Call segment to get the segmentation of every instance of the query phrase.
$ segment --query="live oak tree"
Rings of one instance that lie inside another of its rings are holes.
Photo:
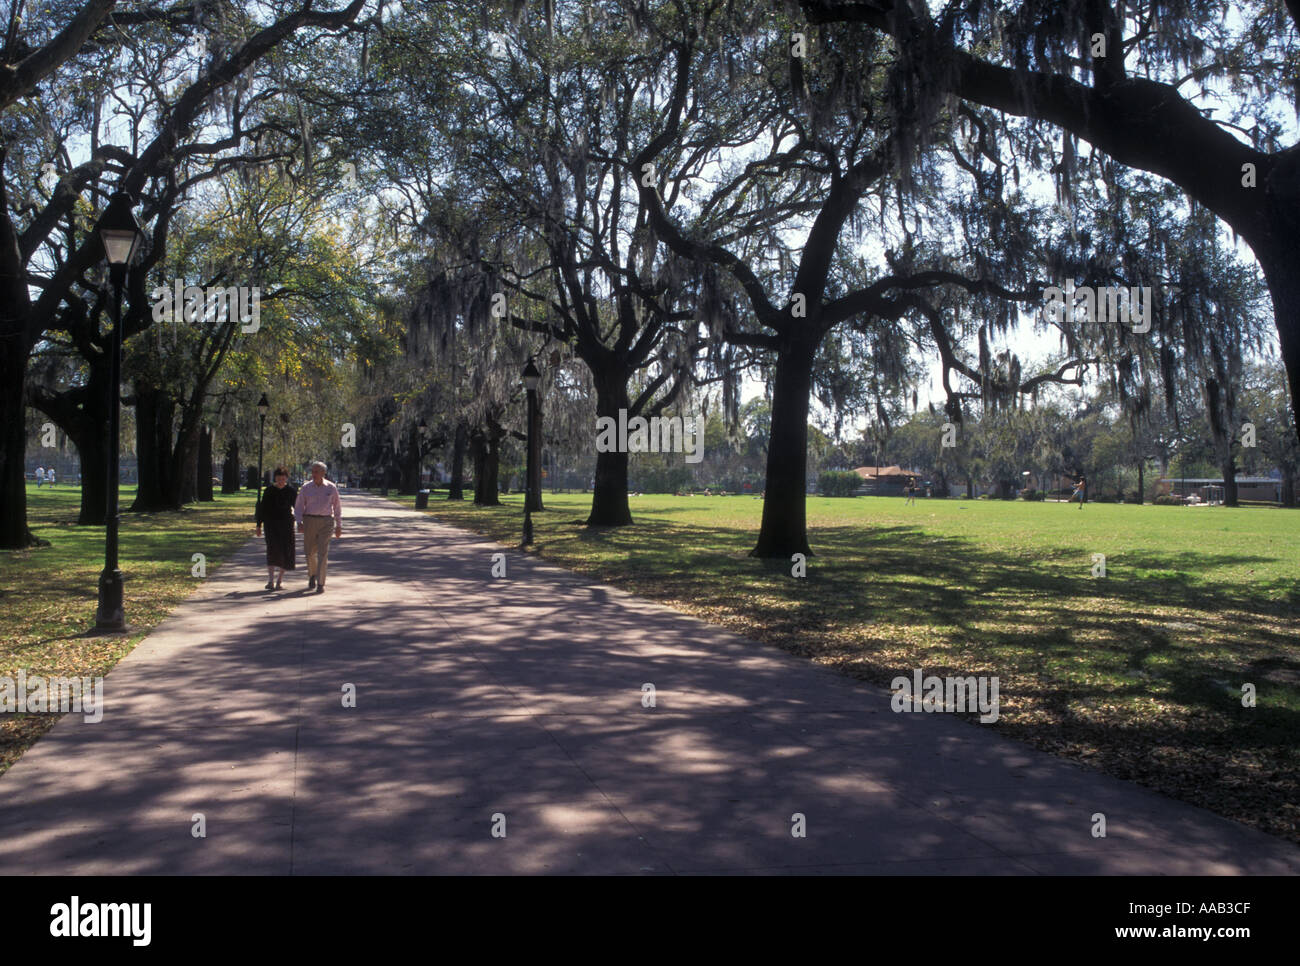
[[[1254,427],[1256,433],[1255,448],[1241,451],[1251,475],[1267,476],[1275,469],[1281,473],[1281,501],[1284,506],[1295,507],[1297,502],[1296,485],[1300,470],[1300,444],[1297,440],[1294,419],[1290,413],[1284,375],[1276,366],[1256,365],[1247,367],[1239,394],[1240,412]]]
[[[325,87],[313,93],[312,127],[334,139],[349,168],[345,196],[364,209],[377,234],[393,233],[387,288],[398,294],[394,318],[401,358],[384,368],[387,391],[375,400],[358,454],[368,467],[388,470],[396,464],[401,487],[414,489],[417,458],[445,446],[452,476],[449,499],[461,499],[467,458],[474,464],[477,501],[498,503],[496,478],[502,443],[511,435],[511,410],[519,400],[518,373],[527,355],[519,333],[491,312],[490,296],[500,288],[485,261],[504,237],[515,237],[510,225],[500,222],[498,206],[484,201],[462,170],[464,143],[446,134],[473,122],[455,79],[483,44],[479,21],[494,12],[490,6],[450,3],[408,10],[377,25],[358,87],[349,92]],[[420,418],[431,427],[428,440],[417,440]]]
[[[315,430],[300,442],[314,444],[318,457],[336,446],[341,419],[331,418],[330,394],[309,383],[312,368],[344,387],[355,349],[369,333],[367,272],[354,238],[351,245],[326,204],[324,189],[333,174],[310,168],[292,182],[265,169],[228,174],[208,183],[208,195],[187,205],[174,230],[168,257],[150,277],[164,299],[154,301],[152,329],[134,340],[124,371],[134,388],[140,477],[134,511],[174,508],[192,499],[195,460],[203,426],[238,394],[245,409],[281,373],[295,379],[276,394],[274,413],[305,421]],[[172,300],[175,279],[191,280],[204,291],[236,285],[259,289],[257,317],[241,317],[239,307],[212,302],[210,310],[187,319]]]
[[[689,284],[674,255],[652,232],[633,178],[618,161],[646,127],[647,53],[631,42],[619,22],[606,20],[600,4],[574,4],[554,9],[545,21],[504,24],[497,38],[482,36],[465,59],[459,87],[463,112],[450,113],[443,126],[445,136],[464,145],[457,171],[472,182],[469,198],[508,215],[527,241],[492,249],[503,254],[486,260],[512,325],[563,345],[590,368],[599,416],[656,416],[680,399],[692,380],[697,354],[703,350]],[[627,499],[627,452],[598,452],[590,525],[626,525],[632,521]],[[405,81],[415,85],[426,72]]]
[[[37,129],[42,123],[23,102],[44,100],[44,89],[58,85],[58,72],[79,56],[85,43],[99,30],[115,0],[91,0],[85,4],[55,3],[46,8],[53,17],[50,21],[23,22],[21,5],[12,3],[0,58],[0,111],[4,121],[4,140],[0,147],[0,299],[0,427],[0,548],[22,548],[35,541],[26,524],[26,502],[23,472],[26,362],[40,332],[33,332],[26,265],[36,250],[29,221],[35,222],[42,208],[38,182],[47,192],[58,190],[57,166],[32,148],[42,140]],[[47,233],[58,218],[58,210],[46,215]]]
[[[959,350],[967,330],[954,312],[959,304],[1007,329],[1015,315],[1006,303],[1039,300],[1041,291],[1009,281],[1025,275],[1039,247],[1025,237],[992,260],[979,251],[1027,220],[1007,217],[984,234],[989,218],[970,217],[957,231],[965,250],[944,250],[950,224],[940,214],[954,204],[939,191],[939,167],[925,146],[953,127],[954,116],[923,119],[937,130],[928,139],[918,136],[911,110],[891,100],[883,79],[893,54],[889,45],[866,38],[804,37],[779,18],[749,14],[760,23],[711,22],[706,11],[696,20],[665,13],[660,32],[659,89],[672,92],[653,137],[625,161],[630,170],[656,173],[639,184],[652,229],[698,268],[704,302],[720,317],[723,339],[773,352],[772,426],[763,517],[754,556],[787,558],[793,553],[809,554],[804,507],[809,402],[818,352],[835,326],[849,323],[878,335],[877,346],[916,330],[941,356],[953,419],[960,420],[960,391],[947,378],[951,371],[975,380],[983,395],[1016,396],[1045,381],[1078,381],[1079,359],[1026,379],[1015,365],[1004,376],[993,372],[987,350],[972,365]],[[898,380],[904,355],[880,351],[874,360],[884,381]],[[694,179],[713,189],[697,204],[681,200],[677,186]],[[874,235],[884,254],[873,266],[862,256],[862,245]],[[740,325],[735,296],[746,299],[756,325]],[[744,68],[746,80],[730,84],[734,64]],[[983,322],[977,327],[982,347],[987,336]]]
[[[79,115],[66,128],[84,133],[86,159],[73,165],[69,152],[51,193],[30,207],[12,184],[39,167],[30,156],[21,167],[11,166],[12,144],[6,137],[0,187],[0,271],[5,287],[0,302],[0,420],[6,428],[0,458],[0,547],[20,547],[30,544],[22,473],[24,388],[28,357],[45,332],[92,319],[85,346],[102,358],[109,342],[100,323],[105,305],[101,246],[93,231],[97,211],[113,189],[143,200],[141,215],[148,234],[139,268],[129,275],[128,308],[123,319],[124,337],[148,326],[143,277],[165,252],[169,220],[192,172],[185,167],[196,157],[213,157],[238,146],[258,132],[243,129],[232,103],[240,80],[253,65],[305,28],[337,29],[354,21],[365,0],[355,0],[340,11],[315,11],[309,4],[263,26],[239,6],[218,7],[218,23],[204,25],[196,11],[152,11],[130,18],[130,31],[103,17],[108,5],[90,4],[70,27],[51,36],[48,25],[9,25],[4,61],[21,65],[0,83],[7,130],[12,117],[32,131],[55,112],[49,101],[65,90]],[[191,36],[198,25],[211,44],[203,49],[197,77],[173,77],[164,89],[156,85],[156,73],[140,69],[152,50]],[[121,130],[102,126],[100,103],[84,80],[124,70],[141,79],[127,82],[113,105],[132,121],[123,144]],[[211,119],[224,113],[228,130],[209,141]]]
[[[465,459],[470,460],[475,484],[474,501],[481,505],[499,505],[499,469],[504,447],[514,433],[522,434],[520,374],[526,362],[540,348],[512,323],[512,313],[507,311],[496,267],[515,260],[520,233],[509,230],[497,206],[465,206],[466,197],[473,197],[472,188],[455,177],[439,188],[428,170],[419,178],[406,178],[406,188],[419,195],[410,206],[417,227],[399,283],[403,290],[402,344],[407,365],[401,377],[403,392],[399,394],[404,431],[410,445],[401,446],[413,460],[417,447],[413,429],[421,417],[428,418],[435,434],[451,447],[452,499],[460,499]]]
[[[1300,5],[1270,0],[1239,4],[1218,0],[1043,0],[944,6],[940,11],[897,0],[799,0],[809,22],[846,28],[859,23],[895,40],[901,53],[897,87],[911,92],[912,101],[931,111],[949,94],[1034,122],[1027,129],[1004,126],[999,149],[1026,166],[1036,163],[1025,131],[1047,124],[1063,132],[1060,152],[1036,161],[1068,175],[1082,140],[1124,165],[1154,173],[1178,187],[1193,202],[1209,210],[1250,245],[1267,279],[1284,367],[1289,377],[1293,412],[1300,410],[1300,144],[1288,143],[1281,107],[1300,104],[1300,89],[1293,83],[1300,57]]]
[[[1263,358],[1267,338],[1263,323],[1266,315],[1264,290],[1251,266],[1241,265],[1206,226],[1204,215],[1199,229],[1192,220],[1180,241],[1184,259],[1179,276],[1183,283],[1178,299],[1193,306],[1180,344],[1184,356],[1180,367],[1201,390],[1205,417],[1214,447],[1215,459],[1224,480],[1224,503],[1228,506],[1239,505],[1236,478],[1244,438],[1242,410],[1238,401],[1248,357]]]
[[[1269,332],[1264,281],[1256,266],[1240,258],[1207,208],[1190,203],[1172,186],[1142,172],[1125,171],[1112,161],[1095,156],[1075,164],[1080,180],[1072,189],[1071,228],[1079,241],[1073,252],[1074,262],[1061,273],[1091,286],[1119,285],[1126,292],[1140,292],[1147,301],[1139,324],[1095,323],[1089,327],[1111,365],[1097,370],[1109,402],[1121,408],[1131,429],[1127,442],[1114,451],[1121,462],[1142,467],[1148,453],[1140,453],[1160,422],[1203,419],[1215,442],[1216,461],[1225,480],[1226,503],[1236,505],[1236,458],[1241,446],[1241,422],[1235,408],[1244,360],[1267,350]],[[1193,386],[1203,398],[1189,409],[1176,391],[1180,386]]]
[[[34,305],[34,326],[47,341],[35,343],[41,353],[71,353],[73,378],[57,386],[53,382],[31,386],[32,400],[77,442],[83,469],[81,523],[103,523],[109,376],[109,304],[102,267],[94,259],[77,274],[77,255],[93,253],[96,242],[88,231],[94,225],[80,196],[81,186],[98,193],[101,181],[121,173],[132,158],[129,147],[100,143],[101,130],[125,121],[140,137],[149,118],[181,70],[178,65],[184,40],[150,26],[142,26],[129,40],[115,30],[119,17],[147,25],[151,20],[123,12],[91,39],[77,63],[85,73],[51,78],[52,94],[25,98],[10,111],[26,136],[8,157],[7,180],[15,183],[39,161],[44,174],[13,214],[30,219],[22,235],[29,282],[43,294]],[[162,255],[170,219],[187,182],[188,172],[167,184],[154,179],[149,192],[152,201],[151,238],[140,264]],[[112,71],[124,57],[131,61],[137,81],[99,90],[87,89],[82,78]],[[140,329],[140,297],[133,312],[129,293],[123,321],[124,332]],[[90,161],[76,164],[73,155],[80,139],[88,139],[93,147]],[[159,55],[155,62],[139,57],[143,48]],[[182,10],[178,23],[186,23]]]

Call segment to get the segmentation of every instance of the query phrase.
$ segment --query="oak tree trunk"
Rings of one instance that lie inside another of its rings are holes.
[[[26,441],[25,435],[26,415],[25,378],[27,351],[21,346],[3,343],[0,347],[0,431],[3,435],[0,441],[0,549],[22,549],[33,545],[37,542],[27,525],[26,486],[24,472]]]
[[[457,422],[454,435],[449,488],[447,500],[463,500],[464,474],[464,465],[468,441],[468,434],[464,422]]]
[[[590,526],[625,526],[633,523],[628,498],[628,455],[625,451],[597,452],[592,507],[586,523]],[[595,379],[598,417],[610,417],[618,424],[620,409],[627,411],[630,404],[628,396],[626,375],[620,372],[606,372]]]
[[[774,380],[764,502],[759,538],[750,556],[788,560],[796,553],[812,556],[806,533],[807,445],[807,424],[813,365],[817,344],[813,339],[800,339],[784,344],[778,353]]]
[[[1235,457],[1230,455],[1223,464],[1224,490],[1224,505],[1230,507],[1238,507],[1238,489],[1236,481],[1236,474]]]
[[[222,495],[237,493],[240,488],[239,457],[238,441],[233,438],[228,442],[225,460],[223,464],[222,481]]]
[[[179,509],[180,505],[175,496],[177,489],[173,466],[173,447],[172,432],[174,412],[174,403],[163,391],[137,384],[135,393],[136,411],[138,482],[136,498],[129,508],[130,512],[150,512]]]

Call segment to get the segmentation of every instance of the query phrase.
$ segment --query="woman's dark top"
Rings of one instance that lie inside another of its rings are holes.
[[[298,490],[292,484],[286,484],[283,488],[271,487],[264,491],[257,512],[257,523],[264,526],[267,549],[267,565],[287,569],[295,569],[296,539],[294,533],[294,506]]]
[[[259,526],[273,522],[293,522],[297,490],[292,484],[286,484],[283,488],[271,487],[263,491],[261,500],[256,513],[256,522]]]

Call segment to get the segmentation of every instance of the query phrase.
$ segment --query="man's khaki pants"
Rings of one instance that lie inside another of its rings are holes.
[[[329,547],[334,523],[333,517],[323,517],[305,516],[303,520],[304,526],[304,547],[309,577],[316,577],[319,583],[325,583]]]

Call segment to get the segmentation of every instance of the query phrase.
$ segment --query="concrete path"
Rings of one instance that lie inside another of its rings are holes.
[[[368,496],[345,493],[346,535],[333,546],[327,593],[306,596],[302,557],[290,591],[265,592],[261,540],[250,542],[105,679],[106,712],[98,725],[68,714],[0,781],[0,873],[117,874],[269,873],[897,873],[901,874],[1168,873],[1300,873],[1300,848],[1015,743],[944,714],[892,714],[888,694]],[[507,552],[508,579],[491,578],[492,553]],[[1090,834],[1096,811],[1106,814],[1107,838]],[[805,816],[806,837],[791,835],[794,813]],[[356,685],[357,708],[342,706],[347,684]],[[641,705],[646,683],[656,688],[656,708]],[[201,812],[207,837],[191,834]]]

